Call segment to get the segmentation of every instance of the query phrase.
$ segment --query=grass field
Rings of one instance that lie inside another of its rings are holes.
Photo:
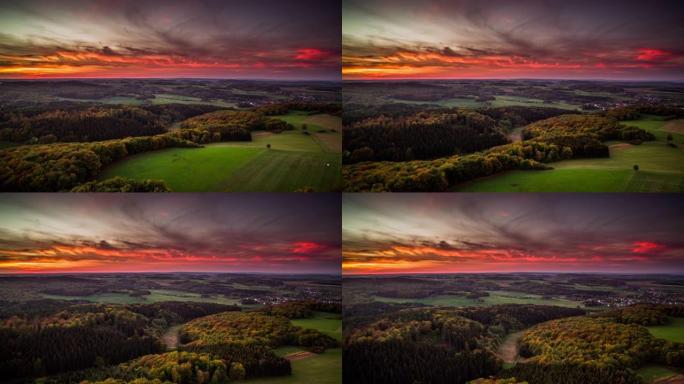
[[[155,94],[154,98],[149,100],[151,103],[156,105],[159,104],[195,104],[214,105],[222,107],[234,107],[234,104],[216,100],[206,101],[196,97],[178,95],[170,94]]]
[[[527,294],[518,292],[500,291],[488,291],[489,295],[478,300],[459,295],[438,295],[425,298],[411,299],[387,298],[373,295],[373,299],[377,301],[393,303],[407,303],[412,302],[435,306],[485,306],[503,304],[525,304],[554,305],[568,307],[575,307],[582,304],[575,301],[560,299],[544,299],[539,295]]]
[[[340,348],[326,350],[323,354],[318,354],[299,360],[292,361],[292,375],[286,377],[264,378],[248,380],[245,383],[254,384],[306,384],[310,383],[333,384],[338,384],[342,382],[342,360]],[[291,320],[294,325],[306,328],[316,329],[341,341],[341,317],[337,314],[322,312],[315,312],[313,317],[305,319],[297,319]],[[306,350],[293,346],[286,346],[275,349],[276,355],[283,356]]]
[[[173,191],[185,192],[196,191],[271,191],[286,192],[312,187],[315,191],[331,191],[339,189],[341,182],[341,137],[340,128],[335,132],[317,133],[321,129],[340,126],[340,118],[326,115],[311,115],[295,112],[280,118],[294,125],[297,129],[277,134],[266,132],[254,132],[252,142],[230,142],[209,144],[201,148],[171,148],[132,156],[110,166],[101,173],[100,179],[121,176],[140,180],[151,179],[164,180]],[[309,135],[303,133],[301,124],[307,124]]]
[[[668,317],[669,323],[665,325],[659,326],[651,326],[647,327],[649,331],[654,337],[664,339],[671,341],[680,343],[684,343],[684,318],[676,317]]]
[[[666,142],[667,132],[662,129],[666,123],[671,125],[678,124],[678,121],[665,122],[662,118],[647,117],[637,121],[625,121],[624,124],[638,126],[654,134],[658,140],[637,145],[615,142],[608,143],[610,147],[610,158],[568,160],[550,164],[555,169],[547,171],[512,171],[473,181],[458,187],[457,191],[470,192],[487,192],[496,191],[519,192],[678,192],[684,191],[684,152],[682,148],[684,141],[684,135],[673,133],[674,142],[680,145],[676,148],[669,147]],[[632,170],[635,164],[639,165],[639,171]]]
[[[392,98],[387,100],[393,103],[436,105],[449,108],[455,107],[470,108],[479,108],[487,106],[497,107],[510,106],[524,106],[551,107],[571,110],[575,110],[579,109],[579,105],[575,105],[566,103],[546,103],[542,100],[516,96],[495,96],[495,100],[485,102],[470,98],[451,98],[432,101],[418,101],[398,99]]]
[[[666,378],[677,374],[679,373],[668,367],[659,365],[648,365],[643,367],[642,367],[637,371],[637,375],[641,377],[646,383],[650,383],[656,380]]]
[[[152,303],[166,301],[181,301],[204,302],[208,302],[231,305],[238,305],[240,300],[221,296],[203,297],[200,294],[168,290],[150,290],[151,294],[143,296],[131,296],[127,293],[107,293],[85,296],[68,296],[43,294],[42,297],[47,298],[61,300],[81,300],[100,303],[123,304],[146,303]]]
[[[264,378],[254,379],[245,381],[245,383],[252,384],[307,384],[311,383],[324,384],[338,384],[342,382],[342,357],[340,348],[326,350],[324,353],[300,360],[292,361],[292,375],[284,377]],[[285,347],[288,354],[299,351],[302,349],[291,347]],[[281,348],[275,351],[278,353]],[[280,351],[281,356],[283,351]]]
[[[458,295],[438,295],[425,298],[407,298],[409,299],[401,298],[390,298],[378,296],[373,296],[372,298],[377,301],[391,303],[419,303],[436,306],[465,306],[482,305],[477,300]]]
[[[496,96],[494,101],[491,102],[491,106],[495,107],[514,106],[521,106],[544,107],[551,107],[571,110],[575,110],[579,109],[579,106],[565,103],[546,103],[542,100],[528,98],[515,96]]]
[[[340,341],[341,341],[342,322],[340,315],[323,312],[315,312],[313,317],[305,319],[295,319],[291,321],[294,325],[311,329],[316,329]]]

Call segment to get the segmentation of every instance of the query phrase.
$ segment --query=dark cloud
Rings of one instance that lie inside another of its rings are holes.
[[[0,205],[0,211],[9,220],[0,225],[0,271],[10,272],[20,270],[50,270],[51,266],[74,270],[107,270],[106,265],[113,262],[121,268],[141,270],[187,270],[224,271],[337,272],[340,267],[340,201],[335,194],[320,194],[308,196],[281,194],[181,194],[163,196],[141,195],[100,195],[82,196],[51,194],[23,195],[6,195]],[[119,260],[128,260],[127,266]],[[44,230],[56,226],[53,231]]]
[[[169,1],[89,1],[67,0],[58,2],[32,1],[20,2],[3,2],[0,6],[0,14],[11,15],[22,23],[8,24],[0,36],[0,52],[17,70],[0,74],[5,76],[38,74],[42,76],[117,75],[163,77],[177,75],[201,77],[312,78],[339,79],[341,14],[339,2],[297,1],[215,1],[203,2]],[[301,49],[312,49],[329,53],[303,63],[297,56]],[[97,53],[101,56],[81,54],[85,52]],[[33,68],[24,74],[21,68]]]
[[[512,1],[436,0],[425,2],[373,0],[364,2],[344,1],[343,67],[347,76],[370,77],[535,77],[582,78],[667,79],[682,80],[684,72],[684,25],[681,21],[681,3],[677,1],[658,1],[648,6],[636,1],[564,1],[560,0],[538,1],[532,0]],[[643,65],[644,50],[663,53],[647,65]]]
[[[632,272],[681,272],[684,259],[684,242],[678,232],[683,223],[684,201],[679,195],[587,194],[513,194],[492,196],[487,194],[409,194],[400,196],[344,196],[344,262],[354,266],[350,272],[364,270],[363,263],[368,263],[368,271],[402,265],[410,272],[412,267],[424,272],[431,265],[447,271],[469,270],[474,271],[518,270],[522,271],[551,270]],[[379,226],[386,228],[384,232],[368,230]]]

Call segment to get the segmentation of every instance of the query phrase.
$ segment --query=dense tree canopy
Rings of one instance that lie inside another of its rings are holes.
[[[159,338],[162,332],[168,325],[199,316],[225,311],[240,310],[236,307],[214,304],[198,303],[167,302],[160,304],[117,305],[91,304],[69,306],[51,314],[36,317],[17,314],[0,321],[0,376],[7,378],[46,375],[103,365],[120,363],[145,354],[161,352],[164,348]]]
[[[371,324],[352,329],[346,337],[343,351],[344,381],[363,383],[413,383],[418,382],[441,383],[464,383],[469,380],[497,374],[502,364],[493,352],[499,341],[506,333],[542,321],[585,313],[577,309],[546,306],[518,305],[504,305],[489,307],[444,308],[425,308],[401,310],[379,318]]]

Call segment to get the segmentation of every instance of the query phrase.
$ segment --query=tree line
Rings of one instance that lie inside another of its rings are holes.
[[[290,374],[291,369],[289,361],[274,354],[273,348],[286,345],[301,346],[317,353],[323,352],[325,349],[339,346],[338,341],[314,329],[306,329],[292,325],[287,317],[279,316],[274,316],[259,312],[224,312],[190,321],[181,328],[179,349],[190,351],[217,355],[228,363],[239,362],[245,369],[247,377],[274,376]]]
[[[418,382],[441,383],[464,383],[471,380],[496,374],[501,369],[501,362],[493,352],[501,338],[509,331],[520,329],[536,322],[585,313],[581,310],[549,306],[516,305],[456,308],[417,308],[401,310],[378,316],[374,322],[350,330],[346,335],[343,348],[343,381],[363,383],[413,383]]]
[[[553,169],[546,164],[566,159],[586,157],[609,157],[608,147],[600,141],[619,138],[639,141],[654,139],[651,134],[639,128],[623,126],[613,118],[593,115],[562,115],[533,123],[523,129],[523,141],[494,147],[481,152],[439,158],[432,160],[419,160],[399,162],[367,162],[345,165],[342,171],[345,184],[344,189],[349,192],[374,191],[445,191],[463,182],[513,169],[532,170]]]
[[[216,110],[215,106],[195,105],[170,104],[155,106],[88,106],[84,107],[51,109],[50,105],[27,110],[18,109],[0,112],[0,140],[30,144],[45,144],[57,142],[83,142],[107,140],[135,136],[151,136],[166,132],[166,127],[173,122]]]
[[[118,363],[143,355],[161,352],[165,348],[159,338],[164,328],[168,325],[194,317],[218,312],[239,310],[238,307],[214,304],[170,302],[161,304],[119,305],[90,304],[70,306],[48,315],[27,317],[21,314],[14,315],[3,320],[0,325],[0,375],[5,379],[38,376]]]
[[[635,370],[646,364],[661,364],[680,368],[684,366],[684,344],[654,338],[642,324],[661,321],[654,317],[654,312],[669,313],[681,313],[683,306],[666,308],[652,305],[639,305],[602,314],[554,320],[537,325],[525,332],[520,342],[520,355],[528,359],[508,370],[502,371],[502,377],[510,376],[528,380],[531,384],[552,382],[598,384],[619,383],[641,383],[641,379],[635,374]]]

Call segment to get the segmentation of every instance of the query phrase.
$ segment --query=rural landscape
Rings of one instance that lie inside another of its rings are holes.
[[[681,224],[682,199],[677,195],[563,195],[556,197],[540,194],[508,195],[412,194],[393,197],[370,195],[344,196],[343,217],[343,374],[345,382],[374,383],[590,383],[678,383],[684,379],[684,252],[675,227]],[[623,205],[634,207],[630,213],[620,212]],[[639,241],[631,235],[640,226]]]
[[[519,2],[515,4],[499,1],[485,4],[473,1],[432,1],[425,7],[406,1],[390,5],[384,1],[344,1],[343,38],[343,166],[344,192],[445,192],[684,192],[684,76],[681,42],[673,33],[682,29],[670,13],[677,13],[677,2],[664,1],[644,13],[635,3],[621,4],[618,12],[607,2],[598,7],[587,2]],[[638,15],[639,23],[627,23]]]
[[[250,196],[182,194],[166,195],[144,194],[10,194],[0,204],[4,220],[0,228],[0,375],[4,382],[77,383],[218,383],[341,383],[341,281],[339,273],[339,202],[331,195],[309,196],[294,194]],[[315,210],[315,214],[301,214],[305,207]],[[52,229],[59,222],[60,230]]]
[[[249,192],[337,191],[341,189],[341,87],[339,79],[339,44],[340,6],[334,2],[322,4],[313,1],[289,2],[260,1],[253,3],[211,1],[195,4],[186,2],[126,1],[115,3],[72,0],[52,4],[36,1],[3,3],[0,9],[4,17],[22,22],[9,22],[0,39],[0,190],[12,192],[165,192]],[[292,15],[309,20],[305,23],[288,23]]]

